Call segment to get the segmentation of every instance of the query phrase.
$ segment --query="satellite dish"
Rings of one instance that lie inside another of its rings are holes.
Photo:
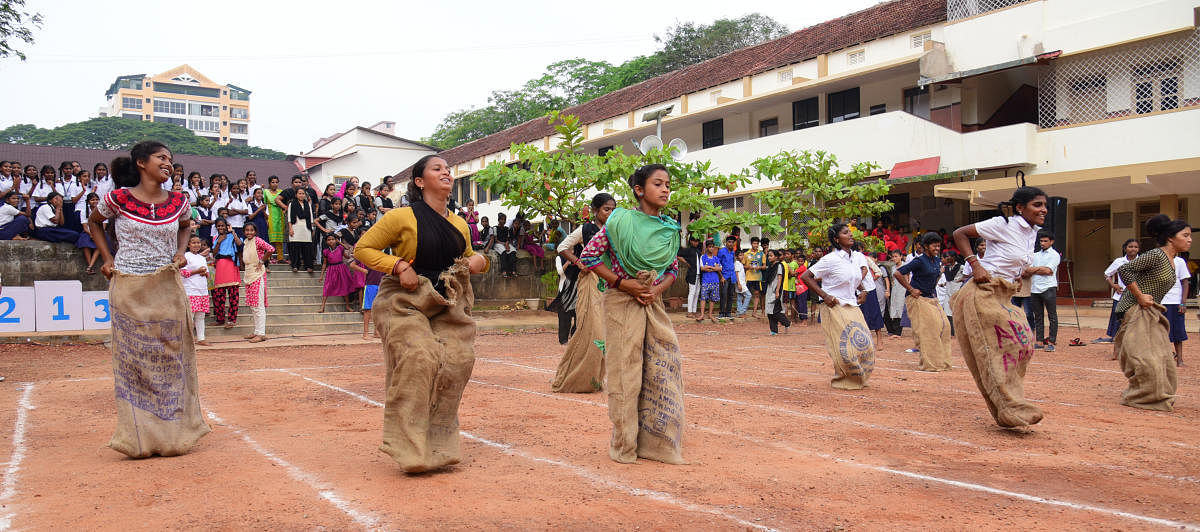
[[[648,135],[642,139],[638,145],[638,148],[642,154],[645,154],[652,150],[662,148],[663,144],[662,139],[655,135]]]
[[[681,160],[688,152],[688,147],[685,141],[680,138],[675,138],[670,141],[668,145],[668,151],[674,160]]]

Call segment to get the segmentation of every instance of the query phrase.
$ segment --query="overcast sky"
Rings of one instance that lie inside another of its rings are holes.
[[[498,1],[424,2],[348,0],[318,2],[312,1],[211,0],[203,2],[163,1],[27,0],[27,9],[42,13],[45,22],[33,46],[15,43],[29,57],[25,63],[14,57],[0,61],[0,129],[20,122],[51,127],[95,117],[115,76],[127,74],[157,74],[186,62],[217,83],[230,83],[252,91],[250,143],[294,154],[309,149],[316,138],[383,120],[395,120],[398,135],[416,140],[428,135],[448,112],[485,104],[490,90],[515,88],[556,60],[579,57],[616,63],[655,51],[654,37],[678,20],[705,23],[757,11],[777,19],[793,31],[873,5],[876,0],[795,0],[655,2],[617,0],[595,4],[558,1]]]

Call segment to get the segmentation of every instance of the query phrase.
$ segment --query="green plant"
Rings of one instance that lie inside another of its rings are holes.
[[[558,285],[559,277],[556,271],[547,271],[539,278],[543,287],[543,295],[546,299],[550,299],[556,297],[558,293]]]

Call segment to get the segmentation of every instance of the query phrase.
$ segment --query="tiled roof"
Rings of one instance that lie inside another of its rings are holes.
[[[946,17],[946,0],[894,0],[803,29],[778,39],[742,49],[629,86],[565,110],[569,114],[577,115],[584,124],[606,120],[655,103],[668,101],[683,95],[798,62],[861,43],[944,21]],[[528,142],[553,134],[554,130],[544,118],[537,118],[489,136],[440,152],[439,156],[452,165],[505,150],[513,143]],[[411,166],[395,175],[411,176]]]
[[[288,179],[300,171],[293,162],[285,160],[268,160],[175,154],[173,158],[175,162],[184,165],[185,172],[198,171],[206,178],[215,173],[223,173],[232,178],[244,176],[247,171],[253,170],[257,174],[260,184],[266,184],[266,178],[271,175],[277,175],[284,179]],[[108,166],[115,157],[129,155],[129,151],[100,150],[50,146],[0,143],[0,160],[17,160],[23,165],[34,165],[40,167],[45,164],[49,164],[57,168],[62,161],[79,161],[82,167],[90,172],[96,163],[103,162]]]

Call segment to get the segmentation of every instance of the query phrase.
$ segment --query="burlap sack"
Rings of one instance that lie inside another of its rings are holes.
[[[569,339],[566,350],[558,366],[556,374],[551,386],[552,392],[587,393],[598,391],[603,388],[605,365],[605,335],[602,294],[598,288],[598,278],[594,273],[584,271],[579,273],[575,308],[576,314],[576,331]]]
[[[610,288],[604,295],[606,331],[611,333],[606,342],[606,388],[608,392],[609,416],[614,427],[608,455],[616,462],[631,463],[638,457],[674,464],[682,464],[682,439],[684,423],[684,393],[678,340],[660,297],[647,307],[620,290]],[[647,285],[653,277],[652,272],[639,272],[639,279]]]
[[[951,331],[949,322],[942,308],[936,299],[908,295],[906,299],[906,307],[912,323],[917,347],[919,351],[919,370],[939,372],[951,369]]]
[[[1017,284],[993,277],[986,285],[969,281],[951,299],[952,312],[955,317],[956,336],[963,353],[964,360],[997,424],[1003,427],[1020,427],[1038,423],[1043,417],[1042,411],[1023,398],[1023,380],[1027,366],[1033,354],[1034,336],[1028,325],[1024,312],[1010,303]]]
[[[874,348],[870,332],[867,328],[861,311],[857,306],[839,305],[833,307],[823,304],[820,307],[820,323],[825,336],[826,345],[833,363],[835,375],[831,382],[832,387],[839,389],[852,390],[865,388],[874,365]]]
[[[137,275],[114,272],[109,289],[111,315],[114,382],[118,416],[117,428],[108,446],[130,457],[173,456],[187,453],[197,441],[210,430],[200,409],[195,351],[188,300],[185,294],[178,268],[169,264],[151,274]]]
[[[1174,348],[1169,339],[1169,323],[1164,314],[1165,309],[1156,303],[1152,308],[1143,308],[1136,305],[1128,310],[1114,339],[1115,346],[1121,368],[1128,381],[1128,387],[1122,394],[1122,405],[1151,410],[1172,411],[1177,387],[1177,371],[1173,356]]]
[[[373,308],[374,321],[384,343],[386,399],[384,409],[383,443],[379,448],[390,455],[407,473],[418,473],[458,463],[460,459],[460,444],[458,410],[463,391],[470,378],[475,358],[473,348],[476,326],[469,313],[474,301],[466,259],[461,258],[441,276],[446,288],[445,298],[434,289],[429,279],[420,276],[418,288],[411,292],[402,287],[397,277],[387,276],[381,283]]]

